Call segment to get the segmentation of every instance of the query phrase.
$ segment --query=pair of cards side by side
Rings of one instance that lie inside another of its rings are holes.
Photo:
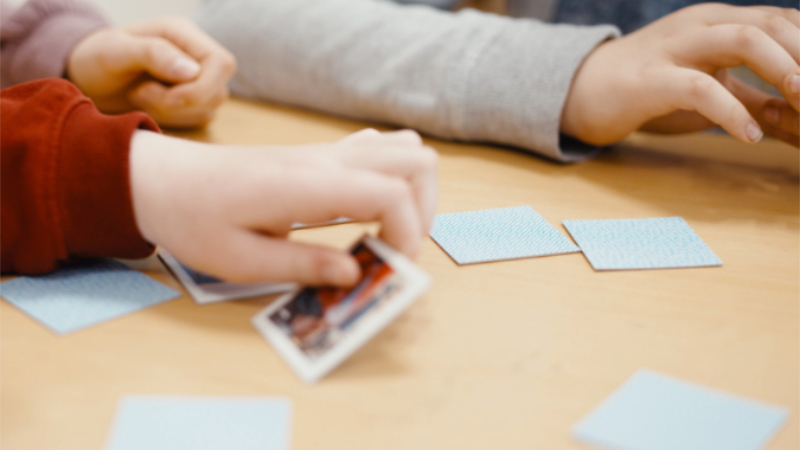
[[[299,288],[279,299],[253,317],[252,323],[284,360],[304,382],[313,383],[323,377],[356,351],[406,309],[430,287],[431,278],[404,256],[376,238],[367,236],[359,240],[350,251],[361,267],[361,279],[353,288],[307,287]]]
[[[579,252],[583,252],[595,270],[619,270],[719,266],[722,262],[688,225],[681,217],[607,220],[564,220],[563,224],[581,248],[576,246],[529,206],[514,207],[443,214],[436,216],[431,236],[444,251],[458,264],[469,264]]]

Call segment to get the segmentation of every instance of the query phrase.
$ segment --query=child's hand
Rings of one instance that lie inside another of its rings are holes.
[[[163,126],[186,127],[203,125],[213,118],[214,111],[228,96],[227,83],[234,73],[236,66],[234,57],[186,18],[162,18],[143,22],[126,27],[104,29],[93,33],[76,45],[68,60],[67,77],[92,99],[100,110],[107,113],[117,113],[137,109],[145,111]]]
[[[636,129],[666,133],[690,132],[718,125],[743,142],[756,142],[762,135],[762,131],[797,146],[800,122],[800,10],[765,7],[736,7],[720,4],[703,4],[683,9],[623,38],[602,44],[586,59],[576,75],[562,114],[561,131],[588,143],[602,145],[613,143]],[[772,97],[733,78],[725,69],[743,64],[776,88],[784,98]]]
[[[140,232],[149,242],[162,246],[179,260],[197,270],[234,282],[280,281],[319,285],[349,285],[357,281],[359,269],[355,260],[345,251],[294,242],[286,239],[293,223],[318,223],[344,216],[359,221],[377,221],[381,223],[381,238],[410,257],[416,255],[432,224],[437,202],[437,153],[423,145],[419,136],[411,131],[388,133],[366,130],[335,143],[290,147],[247,147],[217,146],[176,139],[145,131],[136,131],[131,144],[131,186],[136,219]]]

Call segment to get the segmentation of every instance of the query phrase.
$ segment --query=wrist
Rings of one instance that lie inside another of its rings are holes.
[[[614,123],[618,115],[616,104],[623,93],[618,84],[617,78],[619,71],[613,68],[616,44],[623,40],[619,39],[602,43],[584,59],[575,74],[562,111],[560,126],[560,132],[590,145],[601,146],[608,145],[620,139]]]

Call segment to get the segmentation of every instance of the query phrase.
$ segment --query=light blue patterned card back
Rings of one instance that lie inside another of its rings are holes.
[[[618,450],[756,450],[763,448],[787,420],[789,410],[717,391],[646,370],[641,370],[636,373],[573,428],[572,435],[577,440],[603,449]]]
[[[566,237],[560,233],[529,206],[514,207],[436,215],[430,236],[459,264],[467,264],[577,252],[580,250]]]
[[[291,424],[291,402],[282,398],[225,398],[132,396],[122,400],[117,410],[115,423],[109,436],[106,450],[288,450]]]
[[[562,221],[565,227],[579,246],[595,270],[651,269],[714,266],[721,266],[722,262],[681,217],[660,218],[601,220],[568,220]]]
[[[179,292],[166,286],[139,272],[131,269],[118,261],[110,260],[101,260],[60,269],[52,274],[40,276],[23,276],[0,283],[0,295],[25,313],[57,333],[64,334],[136,311],[180,296]]]

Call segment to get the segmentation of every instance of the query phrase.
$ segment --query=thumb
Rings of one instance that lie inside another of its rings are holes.
[[[119,68],[123,70],[134,71],[144,71],[160,81],[175,83],[188,81],[197,77],[201,70],[200,64],[190,56],[166,39],[155,37],[147,37],[133,36],[120,53]]]

